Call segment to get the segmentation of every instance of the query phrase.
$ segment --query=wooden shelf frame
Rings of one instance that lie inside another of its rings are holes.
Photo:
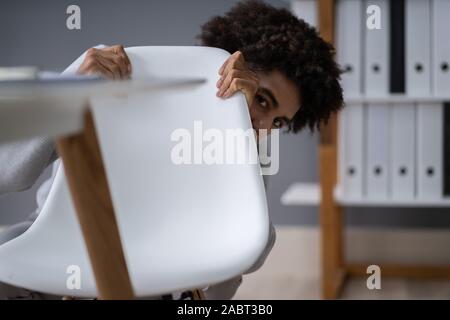
[[[321,278],[322,298],[327,299],[334,299],[338,298],[347,276],[362,276],[367,277],[366,268],[373,263],[361,264],[346,264],[343,246],[344,226],[342,206],[338,203],[334,196],[334,189],[338,182],[338,138],[338,115],[333,115],[327,124],[321,127],[319,149],[320,203],[319,209],[321,236]],[[422,278],[450,278],[450,266],[412,265],[399,265],[379,264],[382,276]],[[319,31],[324,40],[334,44],[335,0],[317,0],[318,10]],[[389,96],[378,98],[386,101],[394,99],[398,102],[425,100],[432,102],[442,101],[442,97],[421,97]],[[356,104],[365,101],[368,97],[355,97],[349,101]]]

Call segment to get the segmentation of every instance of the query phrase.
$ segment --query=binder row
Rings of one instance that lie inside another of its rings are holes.
[[[347,104],[340,116],[339,137],[339,178],[343,194],[348,199],[434,199],[438,200],[450,195],[450,158],[450,129],[450,103],[446,101],[423,99],[427,97],[450,97],[450,18],[450,0],[337,0],[336,34],[337,58],[345,72],[342,76],[342,83]],[[369,29],[365,23],[369,14],[366,10],[372,5],[380,7],[381,29]],[[355,97],[365,97],[366,103],[347,103]],[[403,102],[400,98],[390,102],[392,95],[410,97]]]

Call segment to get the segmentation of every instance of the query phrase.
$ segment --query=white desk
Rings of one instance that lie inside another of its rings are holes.
[[[113,95],[119,96],[133,93],[171,88],[188,85],[202,84],[206,79],[196,78],[149,78],[151,79],[127,80],[119,81],[90,79],[85,81],[81,80],[43,81],[35,80],[15,82],[0,82],[0,143],[29,137],[45,135],[57,137],[81,131],[83,127],[82,116],[88,105],[88,100],[93,97]]]

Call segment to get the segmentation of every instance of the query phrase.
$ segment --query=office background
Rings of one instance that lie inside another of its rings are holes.
[[[200,32],[200,26],[214,15],[222,14],[238,1],[234,0],[164,0],[154,1],[134,0],[128,1],[118,0],[34,1],[17,0],[0,2],[0,66],[35,65],[48,70],[62,70],[87,48],[99,44],[121,44],[125,46],[148,45],[192,45],[197,44],[195,37]],[[318,211],[316,207],[283,206],[280,202],[281,195],[294,181],[313,182],[318,180],[318,162],[317,151],[318,135],[306,131],[297,135],[286,134],[281,136],[280,155],[280,173],[269,178],[268,197],[271,218],[275,224],[314,225],[318,223]],[[400,227],[421,227],[444,228],[450,227],[450,215],[446,214],[447,209],[429,209],[346,208],[346,222],[350,225]],[[50,175],[48,169],[32,189],[24,192],[0,196],[0,225],[18,222],[26,218],[35,208],[35,192],[38,185]],[[66,25],[66,8],[71,4],[78,4],[81,9],[81,30],[67,30]],[[265,0],[274,6],[290,8],[289,2],[280,0]]]

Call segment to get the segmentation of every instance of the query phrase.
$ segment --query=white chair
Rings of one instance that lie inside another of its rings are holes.
[[[202,47],[133,47],[127,49],[133,68],[133,77],[202,77],[208,80],[202,85],[162,89],[151,94],[136,94],[126,97],[113,97],[92,99],[93,111],[111,194],[132,286],[136,297],[152,296],[187,289],[198,288],[223,281],[243,273],[252,266],[264,249],[268,238],[269,222],[264,187],[259,164],[221,165],[194,164],[190,165],[175,165],[169,157],[176,142],[170,139],[175,129],[186,128],[192,132],[194,121],[202,120],[203,129],[214,128],[221,130],[230,128],[251,129],[251,124],[244,96],[240,93],[225,101],[216,97],[217,71],[228,55],[224,50]],[[73,207],[61,163],[58,169],[49,196],[39,217],[24,234],[0,246],[0,281],[13,285],[51,294],[81,297],[96,297],[97,291],[90,263]],[[69,266],[79,267],[81,288],[73,290],[66,285],[73,269]],[[250,144],[255,143],[253,136]]]

